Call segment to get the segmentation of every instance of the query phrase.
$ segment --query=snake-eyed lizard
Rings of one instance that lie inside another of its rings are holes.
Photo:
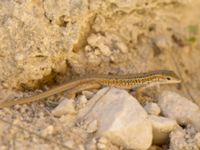
[[[180,83],[181,81],[177,75],[172,71],[166,70],[158,70],[156,71],[152,71],[144,73],[139,73],[128,75],[98,75],[83,77],[58,86],[37,95],[19,99],[15,100],[8,100],[0,103],[0,108],[13,106],[17,104],[23,104],[37,101],[42,99],[53,95],[64,91],[68,91],[70,93],[74,93],[82,91],[80,90],[95,88],[99,88],[102,86],[107,86],[126,89],[134,89],[134,90],[147,87],[152,86],[163,84]]]

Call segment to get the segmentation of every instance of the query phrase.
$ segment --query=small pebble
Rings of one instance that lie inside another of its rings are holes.
[[[57,107],[52,110],[52,114],[55,116],[59,116],[57,117],[67,114],[75,114],[76,112],[74,104],[74,101],[71,99],[69,99],[65,98]]]
[[[86,104],[88,100],[87,99],[85,95],[80,95],[77,100],[77,108],[83,108]]]
[[[15,55],[15,59],[16,61],[20,61],[24,59],[24,54],[22,53],[18,53]]]
[[[70,141],[67,141],[63,144],[67,147],[73,149],[75,144],[73,140],[68,140]]]
[[[98,143],[97,146],[98,149],[106,149],[106,145],[101,143]]]
[[[97,120],[94,120],[90,123],[89,124],[87,128],[87,133],[92,133],[96,131],[97,131],[98,125],[98,124]]]
[[[79,150],[85,150],[84,145],[80,144],[81,145],[78,145]]]
[[[196,143],[199,148],[200,148],[200,133],[197,133],[194,138]]]
[[[54,127],[51,125],[49,125],[49,126],[45,128],[42,132],[42,134],[43,136],[52,135],[54,130]]]
[[[99,143],[107,144],[108,142],[107,138],[103,137],[102,136],[99,140]]]
[[[154,103],[147,103],[144,107],[144,108],[148,114],[153,115],[159,115],[161,110],[160,111],[160,106],[159,108],[158,104]]]
[[[94,93],[90,91],[85,91],[87,90],[81,92],[83,93],[81,94],[85,95],[86,99],[89,99],[93,97]]]

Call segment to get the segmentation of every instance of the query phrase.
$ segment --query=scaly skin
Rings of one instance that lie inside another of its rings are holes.
[[[107,86],[126,89],[133,89],[135,90],[140,88],[144,88],[161,84],[163,84],[180,83],[181,81],[177,75],[172,71],[166,70],[158,70],[156,71],[152,71],[144,73],[139,73],[128,75],[99,75],[83,77],[69,82],[58,86],[37,95],[25,98],[23,98],[16,100],[11,100],[0,103],[0,108],[13,106],[17,104],[23,104],[37,101],[53,95],[64,91],[73,91],[73,93],[80,92],[81,90],[95,88],[99,88],[102,86]]]

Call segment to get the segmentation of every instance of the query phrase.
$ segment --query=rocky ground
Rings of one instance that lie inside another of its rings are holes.
[[[182,79],[182,83],[177,85],[168,85],[145,90],[149,97],[143,100],[134,98],[129,91],[107,87],[99,90],[83,91],[73,99],[67,99],[62,93],[48,98],[44,101],[25,105],[17,105],[12,108],[5,108],[0,110],[0,149],[4,150],[21,149],[61,149],[84,150],[106,149],[113,150],[129,149],[144,150],[196,150],[200,149],[200,91],[200,79],[199,75],[200,61],[200,40],[199,27],[200,21],[199,2],[194,0],[165,0],[161,1],[131,0],[102,1],[96,0],[89,1],[85,0],[0,0],[0,96],[1,101],[33,95],[65,82],[76,76],[91,74],[126,74],[144,72],[149,70],[166,69],[174,70]]]

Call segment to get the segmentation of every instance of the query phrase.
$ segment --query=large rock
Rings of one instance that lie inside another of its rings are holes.
[[[88,103],[84,109],[80,111],[79,116],[80,120],[85,120],[85,123],[93,120],[97,120],[98,124],[98,128],[96,134],[98,136],[102,136],[108,138],[112,143],[131,149],[146,149],[150,147],[152,142],[152,126],[147,114],[143,108],[135,98],[129,95],[127,91],[114,88],[104,88],[97,93]]]
[[[200,131],[200,110],[198,106],[199,105],[197,105],[184,97],[181,96],[173,92],[168,91],[164,91],[159,97],[158,100],[158,104],[160,107],[163,114],[168,117],[174,119],[181,125],[186,125],[190,123],[199,131]]]

